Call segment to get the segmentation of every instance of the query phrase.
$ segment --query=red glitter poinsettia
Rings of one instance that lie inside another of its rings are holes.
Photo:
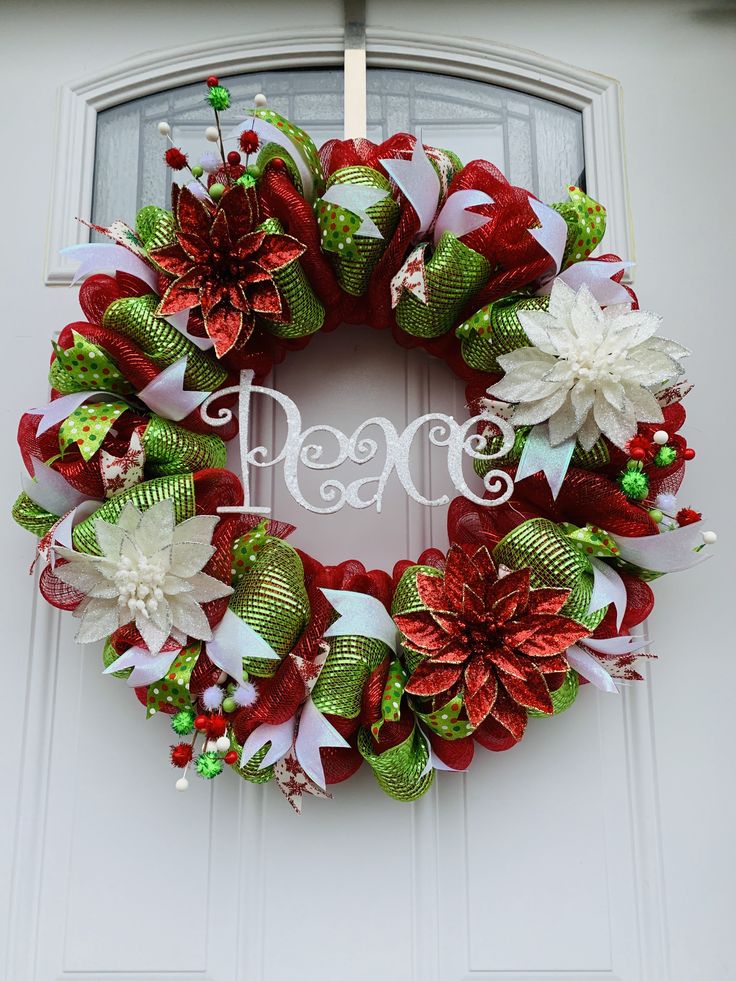
[[[428,697],[447,693],[451,698],[462,691],[469,721],[476,728],[490,715],[519,740],[523,733],[529,707],[551,715],[553,708],[546,676],[568,671],[568,664],[562,652],[590,632],[585,626],[559,613],[570,591],[550,588],[530,589],[530,569],[524,568],[499,578],[489,551],[483,546],[471,556],[456,544],[449,550],[444,577],[420,573],[416,576],[419,595],[427,609],[394,617],[405,638],[405,645],[424,657],[409,679],[406,693]]]
[[[163,316],[200,306],[207,335],[213,340],[217,356],[222,358],[234,345],[243,346],[255,327],[255,314],[261,314],[273,320],[281,320],[288,312],[272,274],[303,254],[305,247],[294,238],[284,234],[271,234],[257,229],[259,215],[257,199],[252,189],[237,184],[225,191],[217,204],[198,199],[187,187],[174,189],[173,208],[177,227],[175,243],[151,251],[151,258],[166,272],[176,277],[163,296],[158,311]]]

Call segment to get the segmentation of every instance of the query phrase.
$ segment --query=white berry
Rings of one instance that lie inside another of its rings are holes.
[[[266,96],[262,93],[259,93],[254,96],[254,106],[257,108],[261,108],[266,106],[267,102]]]
[[[654,433],[653,438],[654,443],[658,445],[662,446],[666,445],[669,439],[669,434],[663,430],[659,430]]]
[[[158,130],[160,134],[165,137],[171,134],[171,128],[168,122],[164,121],[158,122]]]
[[[715,544],[717,540],[717,534],[712,531],[706,531],[702,533],[703,543],[709,545]]]
[[[218,129],[214,126],[206,127],[205,134],[206,139],[210,142],[217,142],[219,138]]]
[[[186,791],[189,787],[189,783],[186,777],[182,777],[176,781],[175,787],[177,791],[182,792]]]
[[[221,753],[225,753],[229,751],[230,745],[230,740],[227,736],[223,735],[216,740],[216,750]]]

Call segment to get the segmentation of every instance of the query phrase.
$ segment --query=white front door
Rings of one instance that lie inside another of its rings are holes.
[[[367,766],[335,790],[332,802],[308,799],[298,820],[274,786],[253,786],[229,776],[176,795],[166,752],[172,736],[163,716],[149,720],[125,687],[101,674],[99,650],[75,646],[73,622],[45,606],[25,573],[34,552],[27,534],[13,528],[4,553],[4,706],[10,737],[5,759],[7,846],[0,855],[8,927],[4,966],[7,981],[292,981],[369,981],[603,981],[725,981],[736,976],[729,940],[733,854],[725,834],[734,799],[725,747],[733,669],[725,660],[726,615],[717,601],[718,563],[656,585],[659,603],[651,629],[662,660],[618,697],[584,689],[571,712],[535,721],[520,745],[507,753],[478,752],[467,774],[440,774],[428,796],[412,806],[384,797]],[[640,261],[635,283],[643,306],[666,314],[669,334],[696,349],[691,439],[700,457],[687,486],[694,507],[725,510],[724,480],[712,479],[731,449],[715,442],[713,419],[724,419],[728,341],[715,328],[728,304],[729,269],[722,258],[733,223],[721,214],[734,136],[709,114],[729,81],[726,36],[733,23],[692,15],[685,25],[663,5],[608,4],[585,10],[573,2],[487,6],[463,0],[452,5],[374,3],[368,10],[368,65],[462,76],[441,84],[418,110],[422,90],[400,91],[408,75],[377,78],[368,105],[369,137],[405,124],[408,100],[425,141],[508,164],[517,183],[535,180],[547,201],[574,164],[576,117],[582,130],[587,186],[612,208],[613,249],[627,252],[633,240],[618,129],[618,87],[587,69],[621,78],[626,101],[629,177]],[[4,442],[6,511],[17,492],[16,418],[46,395],[44,372],[52,332],[78,317],[74,292],[42,285],[47,231],[51,250],[77,235],[71,218],[90,203],[95,113],[153,90],[167,93],[152,114],[167,114],[174,89],[229,64],[256,73],[296,65],[338,67],[343,13],[332,4],[219,4],[215,9],[163,0],[153,7],[9,5],[2,13],[6,105],[4,287],[7,361]],[[386,415],[399,428],[429,410],[465,417],[463,388],[440,362],[393,345],[388,334],[354,326],[318,338],[275,370],[271,383],[299,402],[305,425],[328,422],[348,432],[369,416]],[[299,526],[291,541],[328,564],[354,557],[377,569],[445,542],[445,508],[427,509],[408,501],[398,482],[389,486],[380,516],[373,509],[318,516],[297,508],[278,471],[254,487],[278,517]],[[119,139],[97,163],[110,177],[98,186],[97,208],[124,186],[134,209],[142,158],[129,150],[141,116],[123,107],[114,113]],[[514,79],[522,93],[505,129],[494,117],[491,96],[466,118],[461,88]],[[533,135],[523,116],[530,96],[580,108],[566,132],[563,116]],[[303,91],[293,104],[319,138],[332,135],[333,116],[319,114],[332,95]],[[437,451],[414,462],[434,496],[448,483],[442,455]],[[53,253],[47,261],[48,283],[63,283],[66,273]],[[143,192],[157,194],[162,172],[143,172]],[[57,108],[57,89],[84,74],[84,83],[67,90]],[[259,430],[265,442],[272,435],[264,413]]]

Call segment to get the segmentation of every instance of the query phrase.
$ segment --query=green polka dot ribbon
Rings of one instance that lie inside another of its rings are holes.
[[[461,739],[473,733],[473,728],[469,721],[459,719],[463,706],[463,696],[459,693],[445,705],[432,713],[423,713],[415,710],[417,715],[423,720],[430,729],[442,738],[449,740]]]
[[[165,677],[149,685],[147,691],[147,717],[151,717],[158,711],[169,711],[173,708],[177,711],[191,707],[192,703],[189,691],[191,675],[201,650],[201,643],[197,641],[183,648],[172,663]]]
[[[371,728],[373,735],[377,738],[383,722],[389,721],[396,722],[400,720],[401,702],[408,677],[406,670],[398,659],[394,659],[390,664],[381,702],[381,718],[375,722]]]
[[[355,238],[356,234],[362,223],[362,218],[347,209],[336,207],[320,198],[316,203],[315,209],[320,232],[321,246],[323,250],[340,255],[351,260],[357,260],[360,256]]]
[[[63,394],[91,390],[102,390],[120,394],[129,394],[135,390],[103,349],[86,339],[76,331],[72,331],[73,345],[65,350],[53,341],[52,345],[56,356],[50,368],[49,381],[52,387]]]
[[[307,133],[284,117],[269,108],[257,108],[252,111],[252,115],[264,120],[283,132],[286,139],[293,149],[294,153],[298,154],[308,169],[313,179],[315,196],[320,194],[324,185],[324,177],[318,150],[311,138]],[[265,146],[258,154],[258,164],[261,168],[267,160],[275,156],[283,158],[285,154],[293,156],[285,147],[264,140]]]
[[[61,425],[59,432],[59,444],[62,455],[71,445],[77,445],[84,460],[89,461],[100,447],[105,437],[119,416],[130,407],[124,402],[95,402],[90,404],[84,404],[73,411]]]
[[[248,573],[257,560],[257,554],[265,543],[267,536],[266,530],[268,522],[265,518],[257,527],[234,541],[232,551],[232,574],[231,583],[233,587],[237,586],[243,576]]]
[[[619,550],[614,541],[604,529],[588,524],[582,528],[570,523],[562,523],[561,527],[567,538],[571,541],[587,555],[604,558],[615,558],[619,556]]]
[[[606,209],[578,187],[572,185],[568,187],[569,202],[552,205],[565,219],[568,226],[568,235],[562,265],[563,269],[574,263],[588,258],[590,254],[600,243],[605,233],[606,225]]]

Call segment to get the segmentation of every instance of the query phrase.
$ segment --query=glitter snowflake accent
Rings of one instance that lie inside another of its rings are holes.
[[[231,595],[231,587],[201,571],[215,551],[211,538],[219,518],[212,515],[200,515],[175,525],[174,504],[167,498],[141,513],[131,502],[125,506],[116,525],[99,519],[93,523],[101,556],[83,553],[61,546],[55,548],[58,557],[68,561],[56,567],[54,575],[86,596],[73,614],[82,620],[76,641],[89,644],[110,635],[118,628],[133,621],[151,654],[158,654],[170,635],[183,644],[187,637],[210,640],[213,632],[200,604]]]
[[[590,450],[602,433],[623,450],[636,433],[638,422],[659,423],[664,416],[655,394],[682,374],[681,359],[689,353],[686,348],[654,334],[662,321],[655,314],[631,309],[630,304],[613,304],[602,309],[585,285],[576,292],[558,278],[551,291],[549,311],[519,311],[519,319],[532,346],[519,349],[497,358],[506,375],[488,390],[489,394],[516,404],[513,425],[534,425],[549,420],[549,440],[554,447],[575,435],[584,450]]]

